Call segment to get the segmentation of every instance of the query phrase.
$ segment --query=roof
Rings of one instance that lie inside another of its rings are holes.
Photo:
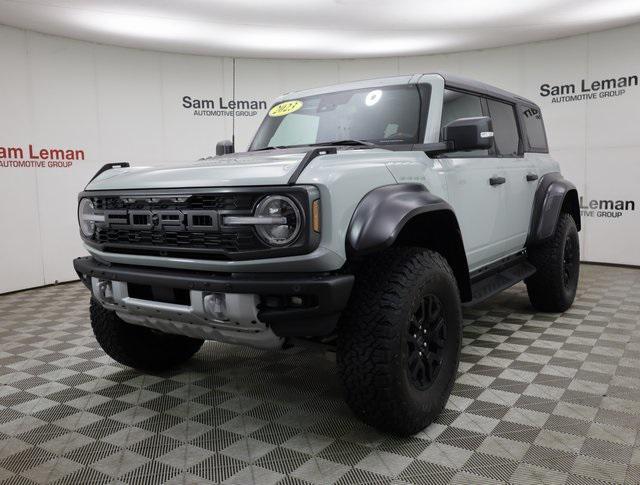
[[[279,97],[276,101],[280,101],[286,99],[290,99],[293,97],[305,97],[355,89],[363,89],[395,85],[408,84],[416,76],[412,75],[397,76],[376,78],[324,86],[305,90],[289,92]]]
[[[523,102],[531,105],[538,106],[533,101],[497,87],[469,78],[453,75],[446,73],[433,73],[440,75],[445,81],[445,86],[456,89],[472,91],[486,96],[513,102]]]
[[[287,93],[276,100],[278,102],[295,97],[305,97],[355,89],[363,89],[395,85],[419,83],[424,77],[433,76],[438,76],[443,79],[446,87],[468,91],[476,92],[486,96],[511,102],[525,103],[533,106],[537,106],[537,104],[528,99],[497,87],[469,78],[443,73],[433,72],[435,73],[423,73],[419,74],[384,77],[351,82],[331,85],[315,88]]]

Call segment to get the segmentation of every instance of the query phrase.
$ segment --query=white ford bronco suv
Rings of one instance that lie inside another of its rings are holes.
[[[461,305],[472,305],[524,279],[533,308],[560,313],[573,304],[578,280],[580,215],[577,189],[560,175],[559,165],[550,157],[540,108],[532,101],[482,83],[443,74],[419,74],[356,82],[291,93],[277,99],[260,126],[247,152],[235,153],[231,141],[217,143],[217,156],[173,167],[138,168],[112,163],[102,168],[79,195],[78,215],[81,237],[90,256],[76,259],[73,266],[91,292],[91,322],[96,338],[106,353],[122,364],[145,370],[161,370],[188,360],[207,339],[271,350],[311,342],[334,347],[347,403],[368,424],[399,435],[416,433],[435,419],[447,401],[456,376],[462,339]]]

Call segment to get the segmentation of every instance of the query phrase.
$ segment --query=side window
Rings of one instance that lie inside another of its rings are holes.
[[[441,126],[442,127],[455,120],[461,118],[475,117],[484,116],[482,108],[482,101],[480,97],[473,95],[445,89],[444,93],[442,113]],[[455,158],[459,157],[463,158],[470,157],[488,156],[488,150],[473,150],[471,151],[464,151],[447,153],[445,156],[449,158]]]
[[[520,146],[520,142],[514,108],[511,104],[506,103],[489,99],[487,101],[490,117],[492,118],[494,133],[494,143],[497,155],[508,157],[512,157],[519,156]]]
[[[519,108],[523,122],[528,144],[531,149],[535,151],[548,152],[548,147],[543,122],[539,108],[531,106],[521,106]]]
[[[483,116],[481,98],[477,96],[445,89],[444,94],[442,113],[442,124],[443,128],[447,124],[457,119],[462,118]]]

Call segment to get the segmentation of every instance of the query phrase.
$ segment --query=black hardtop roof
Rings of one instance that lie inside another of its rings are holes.
[[[445,81],[445,86],[450,88],[475,92],[490,97],[514,103],[521,103],[533,106],[538,107],[536,103],[528,99],[497,87],[470,78],[439,72],[441,73],[433,73],[441,76]]]

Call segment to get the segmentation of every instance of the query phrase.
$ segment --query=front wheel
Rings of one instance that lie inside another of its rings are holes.
[[[337,361],[348,405],[364,422],[381,430],[405,436],[418,432],[427,426],[439,415],[448,399],[456,376],[462,337],[462,320],[459,294],[455,278],[446,260],[438,253],[420,248],[399,247],[389,249],[366,262],[356,277],[356,284],[348,307],[339,326]]]
[[[525,281],[530,301],[534,308],[541,311],[558,312],[566,311],[572,304],[575,298],[579,276],[580,254],[578,232],[572,216],[566,213],[561,213],[553,236],[543,243],[528,249],[529,259],[536,268],[536,273]]]

